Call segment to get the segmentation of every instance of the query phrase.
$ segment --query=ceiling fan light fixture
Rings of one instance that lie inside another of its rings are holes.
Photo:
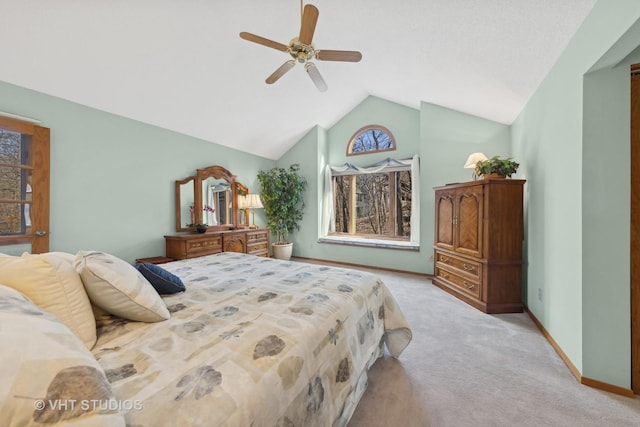
[[[248,41],[272,48],[280,51],[287,52],[293,59],[288,61],[279,68],[266,79],[266,84],[271,84],[278,80],[281,76],[291,69],[296,62],[304,64],[305,69],[318,89],[323,92],[327,90],[327,86],[315,65],[308,61],[314,59],[325,61],[359,62],[363,55],[357,51],[329,50],[316,50],[312,42],[315,29],[319,14],[318,9],[309,3],[302,8],[302,0],[301,7],[302,12],[301,21],[300,32],[298,36],[291,39],[288,46],[260,36],[245,32],[240,32],[240,37]]]

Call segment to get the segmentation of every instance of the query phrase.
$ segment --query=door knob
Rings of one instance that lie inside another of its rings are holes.
[[[35,233],[35,235],[39,237],[44,236],[47,234],[47,231],[43,230],[37,230]]]

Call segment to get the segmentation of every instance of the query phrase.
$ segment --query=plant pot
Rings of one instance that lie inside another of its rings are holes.
[[[293,243],[273,243],[272,245],[274,258],[284,260],[290,260],[292,253]]]
[[[206,224],[198,224],[196,227],[196,231],[199,233],[205,233],[207,231],[208,227]]]
[[[497,174],[499,173],[491,173],[489,174],[482,175],[484,180],[493,179],[504,179],[507,177]]]

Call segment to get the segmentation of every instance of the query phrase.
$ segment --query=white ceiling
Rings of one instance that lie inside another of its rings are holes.
[[[0,0],[0,80],[275,160],[317,124],[327,129],[370,94],[417,109],[421,100],[507,124],[513,122],[597,0],[412,0],[394,1],[372,0],[314,0],[320,12],[313,43],[318,49],[360,50],[364,56],[360,63],[315,62],[329,87],[328,92],[320,93],[299,64],[272,86],[264,83],[265,78],[289,58],[287,54],[240,39],[239,32],[246,31],[286,44],[298,34],[300,23],[300,0],[14,0]]]

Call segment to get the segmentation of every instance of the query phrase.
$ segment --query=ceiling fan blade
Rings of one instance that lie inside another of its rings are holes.
[[[259,36],[246,32],[241,32],[240,35],[241,38],[249,41],[269,47],[281,51],[288,51],[288,46],[278,42]]]
[[[331,61],[359,62],[362,58],[362,54],[357,51],[329,50],[320,50],[316,52],[315,56],[318,60]]]
[[[273,84],[287,72],[292,68],[293,68],[295,64],[295,60],[288,60],[283,64],[264,81],[268,84]]]
[[[299,37],[298,38],[299,42],[306,45],[310,45],[312,41],[319,14],[318,10],[314,5],[308,4],[304,6]]]
[[[325,92],[328,88],[325,82],[316,66],[310,62],[305,63],[305,69],[313,82],[320,92]]]

